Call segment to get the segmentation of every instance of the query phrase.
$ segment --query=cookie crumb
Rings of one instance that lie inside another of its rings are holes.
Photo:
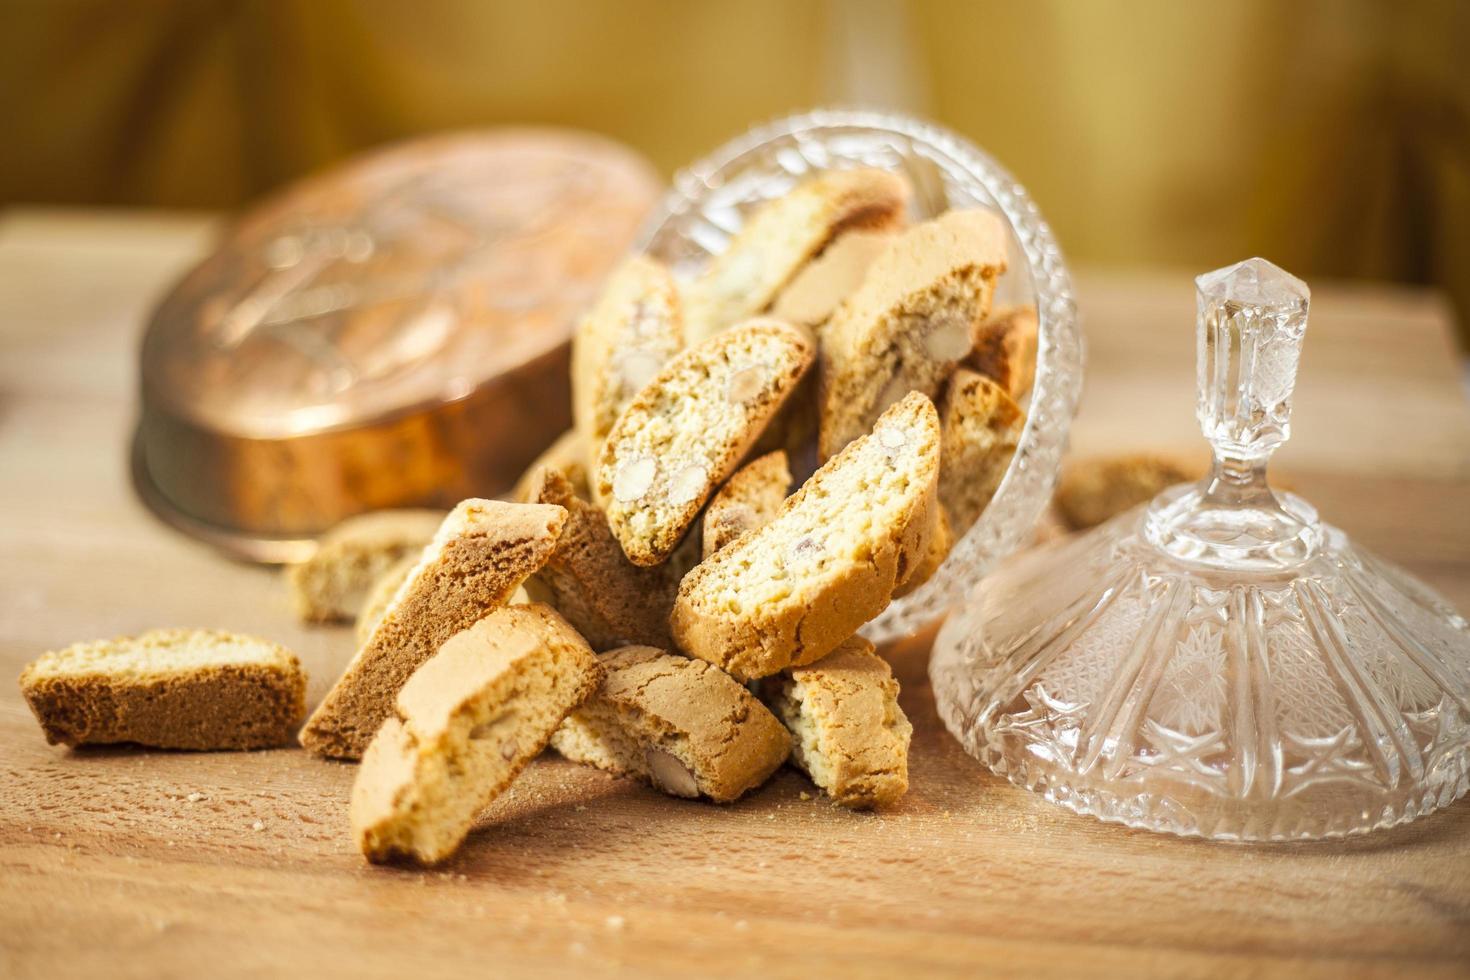
[[[204,794],[197,792],[191,792],[186,796],[186,801],[190,803],[195,803],[208,798]]]
[[[257,832],[265,830],[265,825],[262,820],[257,820],[252,823],[251,828],[252,830]]]
[[[804,801],[808,801],[812,799],[812,794],[805,791],[800,791],[799,798]]]
[[[616,931],[620,931],[626,926],[626,921],[624,917],[620,915],[613,915],[607,917],[605,921],[606,926],[609,930]]]

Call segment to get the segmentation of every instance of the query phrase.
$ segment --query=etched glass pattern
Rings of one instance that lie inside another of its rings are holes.
[[[1013,261],[999,288],[997,303],[1035,303],[1039,321],[1037,372],[1022,438],[1006,476],[981,518],[957,541],[945,563],[923,587],[893,603],[863,631],[879,643],[918,631],[938,620],[995,561],[1013,551],[1030,531],[1050,498],[1081,386],[1083,350],[1070,277],[1052,233],[1023,187],[985,153],[946,130],[904,116],[855,110],[823,110],[786,118],[752,130],[675,176],[673,187],[642,237],[641,248],[667,263],[681,279],[694,276],[712,255],[721,253],[753,207],[787,192],[806,175],[826,169],[876,166],[905,174],[914,188],[913,216],[921,221],[952,208],[987,206],[999,212],[1010,225]]]
[[[930,670],[940,714],[964,747],[998,773],[1077,812],[1152,830],[1224,840],[1284,840],[1338,837],[1396,825],[1444,806],[1465,794],[1470,779],[1470,625],[1440,597],[1401,570],[1354,548],[1342,531],[1321,523],[1305,500],[1269,490],[1265,459],[1289,434],[1290,398],[1308,311],[1306,286],[1267,263],[1253,260],[1199,279],[1199,417],[1216,455],[1213,473],[1198,485],[1179,487],[1085,535],[1015,557],[987,577],[939,633]]]

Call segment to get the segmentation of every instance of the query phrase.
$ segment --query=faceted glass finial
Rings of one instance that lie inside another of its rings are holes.
[[[1266,456],[1289,437],[1289,419],[1299,357],[1307,323],[1310,291],[1302,281],[1262,258],[1252,258],[1197,278],[1198,417],[1206,437],[1219,452],[1246,460]]]
[[[1264,260],[1253,259],[1199,278],[1199,420],[1215,452],[1212,473],[1198,485],[1171,488],[1150,503],[1088,532],[1015,557],[988,575],[936,638],[930,670],[940,714],[964,747],[998,773],[1080,813],[1153,830],[1227,840],[1283,840],[1341,836],[1391,826],[1445,806],[1470,790],[1470,625],[1439,596],[1402,571],[1357,548],[1297,496],[1273,493],[1266,481],[1266,460],[1288,436],[1292,395],[1310,298],[1304,284]]]
[[[1160,500],[1150,514],[1146,532],[1152,542],[1176,557],[1201,563],[1283,569],[1311,557],[1319,544],[1320,529],[1315,512],[1301,500],[1280,500],[1267,485],[1266,468],[1270,456],[1290,435],[1291,402],[1308,315],[1310,293],[1305,283],[1264,259],[1253,258],[1197,278],[1197,417],[1213,451],[1212,472],[1206,483]]]

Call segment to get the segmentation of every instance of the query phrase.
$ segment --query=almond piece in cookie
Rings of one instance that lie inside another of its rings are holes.
[[[358,758],[391,711],[394,697],[413,672],[451,637],[507,602],[526,577],[542,566],[553,551],[568,514],[562,507],[472,499],[461,502],[449,515],[353,659],[299,734],[302,746],[317,754],[337,758]]]
[[[886,607],[897,584],[904,581],[927,549],[935,525],[936,487],[940,463],[940,433],[937,414],[929,398],[914,392],[882,415],[872,433],[854,441],[790,496],[772,522],[746,534],[701,563],[682,580],[670,623],[676,641],[684,652],[716,664],[742,681],[820,659]]]
[[[853,637],[822,659],[808,666],[796,667],[760,683],[762,697],[793,735],[792,759],[836,804],[857,810],[893,804],[908,790],[908,756],[912,727],[898,703],[899,687],[887,662],[875,653],[873,645],[861,637]]]
[[[1020,440],[1025,421],[1025,414],[997,383],[972,371],[960,369],[951,379],[940,407],[943,436],[939,494],[956,532],[962,534],[974,523],[994,495],[1006,473]]]
[[[788,757],[792,740],[782,725],[748,690],[713,665],[651,648],[635,646],[611,651],[599,657],[606,674],[597,693],[572,712],[552,738],[552,746],[569,759],[617,774],[636,777],[673,796],[730,802],[765,782]]]
[[[998,383],[1012,399],[1019,402],[1030,391],[1035,375],[1038,338],[1038,320],[1035,307],[1030,305],[1007,307],[995,312],[981,325],[975,347],[965,361],[965,365]]]
[[[816,258],[809,262],[781,293],[771,310],[772,316],[794,323],[816,328],[827,322],[841,303],[859,287],[871,265],[897,236],[897,227],[891,230],[854,230],[841,235]]]
[[[369,512],[346,519],[323,535],[311,559],[287,567],[286,574],[297,616],[305,622],[331,622],[350,621],[358,614],[372,585],[382,573],[405,556],[417,555],[433,537],[446,513],[441,510],[404,509]]]
[[[589,481],[589,464],[591,457],[586,442],[576,429],[570,429],[559,437],[535,459],[518,480],[511,494],[511,499],[518,502],[526,502],[529,498],[531,484],[538,479],[541,470],[548,467],[559,471],[568,481],[577,495],[586,500],[592,499]]]
[[[166,749],[212,750],[265,748],[289,744],[304,712],[305,676],[296,657],[281,646],[265,640],[213,630],[161,629],[130,637],[77,644],[45,654],[25,668],[20,677],[20,689],[51,743],[69,745],[131,743]]]
[[[974,347],[978,328],[988,314],[996,280],[1006,267],[1006,229],[1000,217],[986,209],[949,212],[902,233],[869,269],[861,286],[836,312],[822,332],[819,407],[819,448],[822,459],[829,458],[854,438],[869,430],[879,414],[912,390],[934,398],[953,369]]]
[[[761,319],[733,328],[677,355],[627,407],[605,440],[596,475],[596,491],[605,508],[609,524],[631,562],[646,566],[660,563],[674,550],[712,491],[731,474],[811,365],[814,355],[813,344],[802,331],[779,321]]]
[[[527,589],[538,599],[556,608],[598,651],[635,642],[666,646],[671,643],[667,625],[677,581],[667,564],[649,568],[632,565],[612,533],[602,510],[576,497],[568,481],[558,471],[545,469],[530,486],[531,501],[565,507],[569,516],[554,550],[541,569],[527,581]]]
[[[702,556],[707,558],[746,532],[767,523],[778,513],[791,485],[791,477],[785,452],[779,450],[759,457],[738,470],[712,498],[705,510],[702,527]]]
[[[753,212],[722,254],[714,257],[704,271],[685,291],[686,331],[688,343],[697,343],[749,318],[766,312],[801,269],[842,233],[854,229],[884,229],[898,227],[904,219],[910,190],[900,176],[874,168],[827,172],[806,180],[782,197],[767,202]]]
[[[597,303],[578,325],[572,342],[571,365],[574,425],[594,458],[623,409],[659,372],[668,359],[683,347],[684,331],[681,305],[675,283],[664,266],[649,257],[635,256],[626,260],[609,278]]]
[[[414,674],[396,695],[393,712],[367,748],[352,791],[349,814],[353,834],[363,854],[374,863],[401,857],[425,864],[437,863],[456,851],[479,815],[542,750],[569,712],[595,690],[602,674],[595,656],[576,632],[550,608],[534,604],[501,609],[451,637]]]

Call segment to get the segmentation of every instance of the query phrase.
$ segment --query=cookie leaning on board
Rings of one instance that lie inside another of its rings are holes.
[[[359,614],[354,629],[354,637],[359,648],[367,642],[376,626],[404,583],[416,567],[421,553],[406,557],[383,573],[371,588]],[[530,601],[523,585],[507,601],[508,605],[524,604]]]
[[[551,554],[568,516],[564,508],[546,505],[515,504],[473,498],[462,502],[449,514],[369,636],[299,734],[302,746],[322,756],[358,759],[391,711],[395,696],[414,671],[454,635],[508,602],[528,575],[540,568]]]
[[[460,845],[480,811],[496,798],[543,748],[570,711],[595,691],[603,671],[583,638],[546,605],[532,604],[502,608],[448,639],[405,683],[393,698],[393,710],[369,744],[353,786],[349,814],[353,833],[364,855],[375,862],[402,856],[428,865],[444,859]]]
[[[792,759],[836,804],[860,810],[890,804],[904,795],[908,787],[908,753],[913,728],[898,703],[899,687],[887,662],[877,655],[871,642],[856,635],[813,665],[792,668],[758,683],[757,688],[762,699],[793,734]]]

